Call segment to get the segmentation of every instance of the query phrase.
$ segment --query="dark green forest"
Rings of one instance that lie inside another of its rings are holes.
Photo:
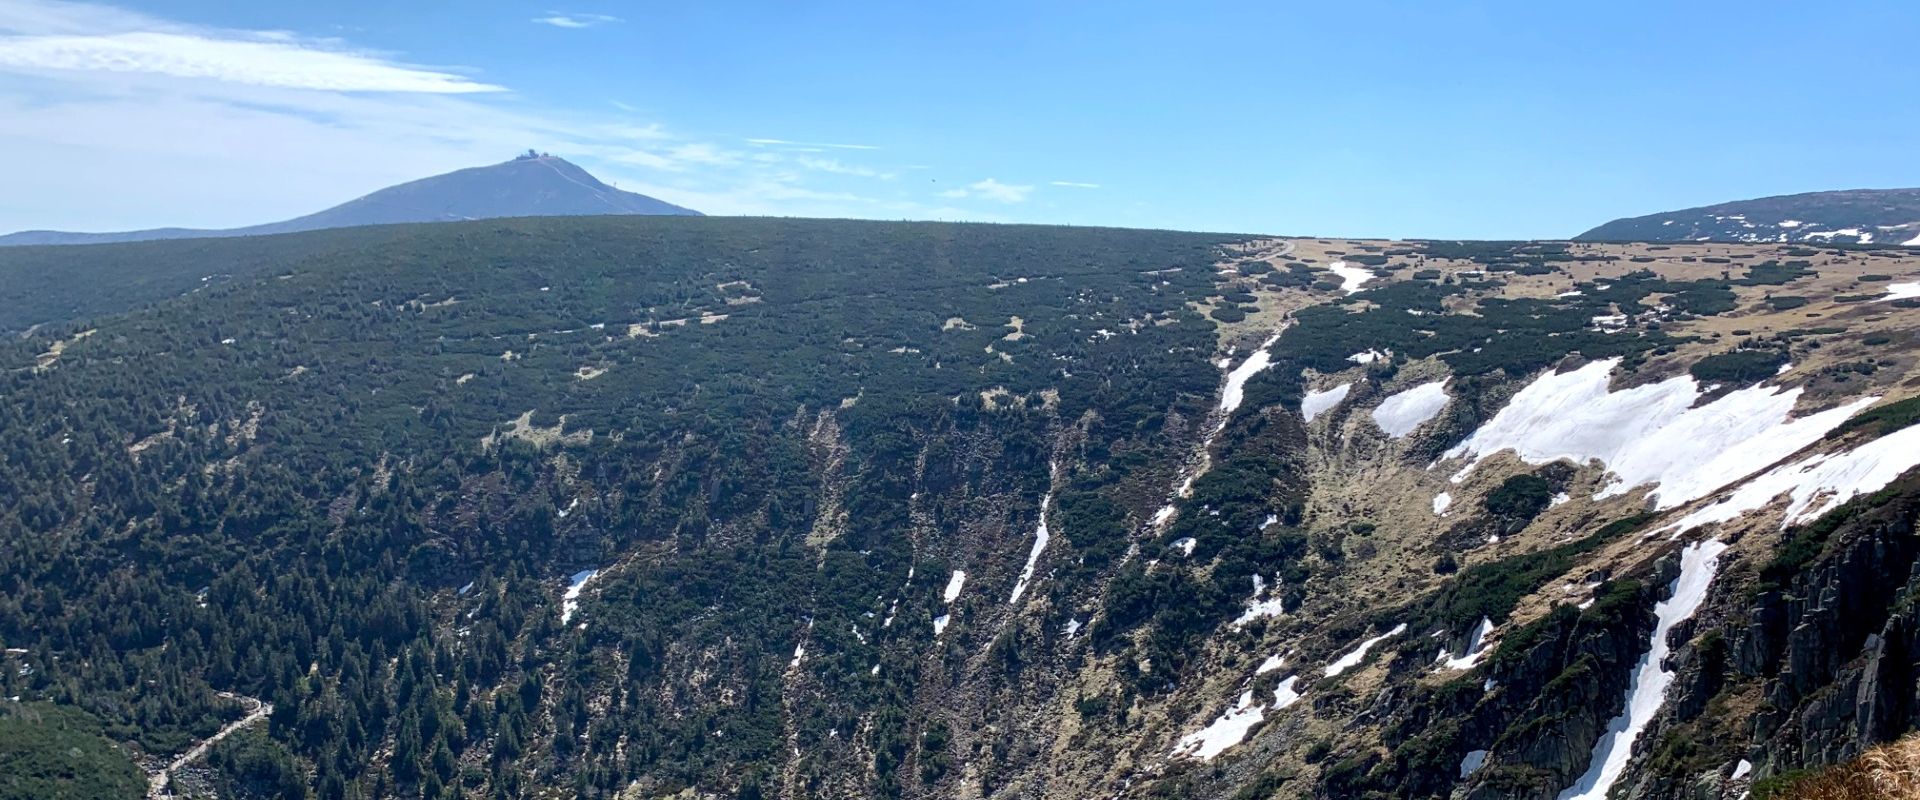
[[[1015,514],[1030,528],[1057,449],[1077,448],[1061,506],[1110,517],[1108,534],[1073,538],[1095,558],[1045,590],[1071,598],[1100,578],[1128,529],[1102,487],[1165,481],[1170,420],[1203,418],[1216,383],[1214,327],[1186,307],[1211,291],[1219,236],[1136,231],[985,226],[642,218],[497,222],[299,235],[284,251],[246,240],[7,251],[0,272],[196,278],[184,296],[147,303],[117,288],[80,305],[13,308],[12,324],[120,303],[132,312],[48,326],[0,345],[0,640],[11,649],[0,692],[82,708],[112,737],[153,755],[174,754],[243,712],[223,691],[275,703],[264,736],[235,737],[213,759],[234,786],[267,797],[289,792],[295,774],[316,798],[518,796],[543,783],[598,797],[640,779],[753,795],[773,777],[741,766],[779,761],[782,670],[806,632],[824,699],[792,735],[825,743],[839,718],[903,703],[913,692],[948,558],[970,519]],[[939,775],[938,736],[904,727],[904,707],[873,731],[881,796]],[[660,691],[693,649],[711,649],[732,702],[706,703]],[[828,480],[844,486],[844,522],[819,548],[807,546]],[[615,566],[584,596],[576,626],[559,622],[563,576]],[[826,470],[817,425],[831,410],[845,462]],[[1008,547],[1007,563],[982,575],[1002,597],[1020,557]],[[897,603],[898,624],[873,626],[887,599]],[[943,640],[967,636],[965,615]]]

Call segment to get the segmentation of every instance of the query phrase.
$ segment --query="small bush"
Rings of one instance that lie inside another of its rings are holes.
[[[1697,380],[1707,383],[1723,382],[1739,385],[1754,383],[1776,374],[1780,366],[1788,362],[1787,354],[1778,350],[1738,350],[1706,357],[1692,365],[1689,371]]]

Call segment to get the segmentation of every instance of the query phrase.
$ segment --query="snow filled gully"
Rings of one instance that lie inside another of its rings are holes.
[[[1215,440],[1244,400],[1244,387],[1248,380],[1271,365],[1270,349],[1284,331],[1284,327],[1274,332],[1240,364],[1228,371],[1216,413],[1220,419],[1203,440],[1199,449],[1200,461],[1192,471],[1182,476],[1168,504],[1159,509],[1152,517],[1152,525],[1157,528],[1166,524],[1176,513],[1175,501],[1189,496],[1195,480],[1206,473],[1211,466],[1210,451]]]
[[[1719,568],[1719,559],[1728,546],[1717,540],[1706,540],[1686,546],[1681,553],[1681,570],[1670,589],[1670,596],[1655,606],[1656,622],[1649,647],[1632,670],[1624,710],[1610,722],[1605,732],[1595,745],[1588,770],[1558,796],[1558,800],[1604,800],[1632,756],[1634,743],[1663,704],[1673,677],[1665,662],[1669,654],[1668,638],[1675,625],[1690,618],[1700,607]]]

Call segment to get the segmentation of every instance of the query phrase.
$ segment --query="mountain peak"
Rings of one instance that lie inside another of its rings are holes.
[[[323,211],[285,221],[233,229],[207,230],[169,228],[117,233],[75,233],[52,231],[30,231],[0,236],[0,245],[42,245],[122,242],[161,239],[206,238],[263,235],[356,226],[470,220],[524,216],[663,215],[700,216],[700,212],[608,185],[582,168],[558,156],[530,150],[504,162],[458,170],[388,187]]]

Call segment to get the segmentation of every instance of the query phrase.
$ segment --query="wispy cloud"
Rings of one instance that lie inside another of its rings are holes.
[[[878,170],[858,165],[843,163],[837,159],[803,156],[793,160],[796,164],[806,169],[828,173],[886,180],[891,180],[897,177],[896,173]]]
[[[1094,183],[1070,181],[1050,181],[1050,186],[1086,189],[1097,189],[1102,188],[1100,184]]]
[[[939,197],[955,199],[977,198],[1010,204],[1024,202],[1036,187],[1029,185],[1005,184],[991,177],[968,185],[964,188],[949,190],[939,193]]]
[[[150,30],[81,34],[0,35],[0,70],[41,74],[72,72],[139,73],[260,86],[330,91],[459,94],[505,91],[502,87],[480,82],[456,74],[394,62],[373,54],[336,49],[326,40],[309,41],[272,32]]]
[[[615,16],[601,14],[549,11],[548,16],[532,18],[531,22],[567,29],[583,29],[608,24],[623,22],[624,20]]]
[[[794,148],[824,148],[854,150],[879,150],[879,146],[864,144],[832,143],[820,143],[796,141],[773,138],[746,138],[745,141],[756,146],[776,146]]]

